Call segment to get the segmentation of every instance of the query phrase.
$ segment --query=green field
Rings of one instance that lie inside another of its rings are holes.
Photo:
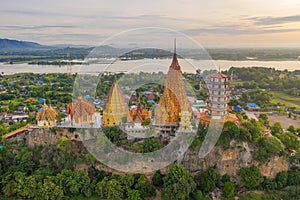
[[[271,91],[273,92],[269,92],[273,95],[271,102],[274,103],[279,103],[283,104],[287,106],[291,106],[296,107],[297,110],[300,110],[300,97],[295,97],[282,92],[275,91]]]

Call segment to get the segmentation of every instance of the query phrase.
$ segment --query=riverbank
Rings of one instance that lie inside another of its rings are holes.
[[[110,60],[111,64],[104,63],[85,65],[72,65],[71,67],[66,65],[59,66],[53,65],[31,65],[24,63],[20,64],[16,64],[0,63],[0,72],[6,74],[13,74],[26,72],[39,73],[77,73],[94,74],[98,74],[104,71],[113,72],[130,72],[134,73],[145,72],[156,72],[161,71],[166,73],[170,65],[171,61],[170,59],[143,59],[141,60],[129,60],[125,61],[117,60]],[[180,65],[183,72],[195,73],[196,69],[206,70],[217,69],[220,67],[221,70],[226,70],[232,67],[267,67],[274,68],[278,70],[287,70],[289,71],[300,70],[300,61],[246,61],[214,60],[203,60],[183,59],[179,59]]]

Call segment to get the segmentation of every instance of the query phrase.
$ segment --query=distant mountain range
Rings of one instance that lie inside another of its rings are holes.
[[[2,39],[0,37],[0,51],[13,51],[30,50],[46,50],[54,48],[54,47],[43,45],[33,42],[23,41],[7,39],[6,38]]]
[[[15,55],[12,57],[8,57],[0,58],[0,62],[32,61],[34,55],[34,60],[45,60],[66,59],[68,50],[66,49],[69,47],[70,54],[72,59],[83,59],[87,57],[94,58],[114,58],[119,57],[122,59],[132,59],[155,58],[164,58],[171,57],[173,53],[167,50],[150,48],[138,48],[134,49],[130,48],[117,48],[107,45],[93,47],[86,45],[59,44],[51,46],[47,45],[43,45],[33,42],[0,38],[0,55]],[[215,60],[266,60],[264,61],[273,60],[271,61],[280,60],[295,60],[299,61],[300,57],[300,48],[222,48],[215,48],[211,49],[177,49],[178,55],[179,57],[196,59],[208,59],[210,55]]]

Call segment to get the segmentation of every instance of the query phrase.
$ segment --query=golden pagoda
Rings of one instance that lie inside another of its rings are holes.
[[[42,108],[38,113],[36,117],[37,123],[38,128],[47,128],[56,126],[56,118],[58,114],[56,110],[50,105],[50,107],[44,102],[44,104]]]
[[[122,91],[121,90],[117,83],[117,79],[115,77],[115,80],[111,89],[110,90],[108,100],[106,104],[106,109],[103,113],[103,125],[106,126],[111,126],[120,125],[121,123],[126,121],[127,113],[127,105],[124,100],[123,97]]]
[[[79,98],[73,103],[67,106],[67,114],[71,115],[70,116],[71,122],[72,120],[73,125],[80,125],[89,124],[93,123],[93,115],[94,115],[96,111],[94,106],[89,102],[85,100],[81,97],[77,97]]]
[[[174,53],[172,62],[167,75],[163,94],[159,101],[158,105],[155,109],[155,124],[159,126],[178,126],[181,118],[181,112],[184,105],[188,106],[186,111],[191,113],[191,108],[189,105],[187,97],[186,92],[185,86],[183,81],[181,68],[178,61],[176,51],[176,42],[175,40],[174,49]]]

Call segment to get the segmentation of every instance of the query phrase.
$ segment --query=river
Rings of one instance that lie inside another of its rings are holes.
[[[138,73],[142,71],[145,72],[157,72],[161,71],[165,73],[168,69],[171,63],[171,59],[143,59],[141,60],[133,60],[121,61],[119,60],[110,64],[111,61],[107,60],[106,62],[96,64],[84,65],[72,65],[71,73],[99,74],[104,71],[111,72],[129,72]],[[179,61],[182,71],[187,72],[195,72],[196,69],[207,70],[220,68],[222,70],[226,70],[233,66],[236,67],[249,67],[253,66],[260,67],[270,67],[281,70],[285,70],[286,69],[290,71],[300,70],[300,61],[240,61],[218,60],[214,61],[210,60],[201,60],[183,59],[179,59]],[[42,65],[16,64],[0,63],[0,72],[6,74],[12,74],[25,72],[40,73],[66,73],[70,72],[69,66]]]

